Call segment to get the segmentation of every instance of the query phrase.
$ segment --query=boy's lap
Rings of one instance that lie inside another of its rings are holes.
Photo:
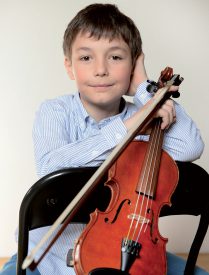
[[[167,260],[168,266],[167,275],[179,275],[184,274],[184,270],[186,262],[185,260],[180,257],[168,252],[167,253]],[[203,268],[196,267],[195,270],[194,275],[208,275],[209,273],[202,269]]]
[[[167,275],[183,275],[184,270],[186,262],[185,260],[173,254],[169,253],[167,253],[168,269]],[[17,255],[13,255],[9,261],[5,264],[3,268],[0,272],[0,275],[15,275],[16,273],[16,269]],[[208,275],[209,273],[202,269],[198,267],[196,267],[194,275]],[[28,269],[26,275],[39,275],[41,274],[37,270],[33,272],[32,272],[29,270]]]
[[[16,268],[17,258],[17,254],[14,255],[10,258],[8,262],[6,262],[2,269],[0,271],[0,275],[16,275]],[[33,271],[33,272],[29,270],[27,270],[26,275],[40,275],[40,272],[39,274],[38,270]]]

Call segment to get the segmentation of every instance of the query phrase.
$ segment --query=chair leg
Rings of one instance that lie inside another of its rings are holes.
[[[27,255],[28,249],[28,242],[29,236],[28,227],[25,226],[26,222],[28,222],[26,217],[28,216],[26,215],[25,215],[23,211],[19,214],[22,219],[23,220],[19,220],[18,239],[18,243],[17,260],[16,275],[26,275],[26,270],[23,270],[21,266],[22,266],[23,261]]]
[[[205,236],[206,235],[209,223],[209,211],[205,211],[205,212],[201,214],[200,220],[196,234],[191,247],[189,253],[186,264],[184,272],[184,275],[190,275],[194,274],[194,271],[198,255]]]

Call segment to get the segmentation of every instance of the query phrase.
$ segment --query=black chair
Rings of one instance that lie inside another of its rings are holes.
[[[70,168],[57,171],[50,174],[42,178],[33,185],[26,194],[22,201],[19,213],[19,227],[18,250],[17,275],[23,275],[27,273],[20,268],[28,252],[28,242],[29,230],[49,225],[51,225],[62,212],[72,199],[95,171],[96,167],[88,168]],[[177,162],[180,177],[178,185],[175,192],[172,197],[172,207],[165,206],[161,212],[161,216],[186,214],[189,215],[200,215],[200,222],[194,239],[189,252],[184,274],[187,275],[192,275],[194,270],[199,251],[208,228],[209,220],[209,204],[208,200],[209,186],[209,175],[203,168],[193,163]],[[103,184],[106,179],[106,175],[89,198],[89,204],[87,200],[73,219],[73,222],[88,222],[89,217],[89,213],[93,212],[96,207],[102,210],[106,209],[111,194],[109,188],[105,188]],[[101,192],[105,196],[106,200],[101,199]]]

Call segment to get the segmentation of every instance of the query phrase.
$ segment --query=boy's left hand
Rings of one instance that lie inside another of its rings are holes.
[[[144,64],[144,53],[142,52],[140,56],[137,59],[134,66],[131,79],[130,84],[128,91],[126,95],[130,96],[134,96],[136,92],[137,88],[139,85],[140,84],[148,79]]]

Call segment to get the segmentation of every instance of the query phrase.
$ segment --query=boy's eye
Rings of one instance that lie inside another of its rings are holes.
[[[113,55],[112,58],[114,60],[122,60],[122,57],[121,57],[117,55]]]
[[[85,61],[89,61],[90,59],[90,57],[88,56],[84,56],[80,58],[80,60]]]

